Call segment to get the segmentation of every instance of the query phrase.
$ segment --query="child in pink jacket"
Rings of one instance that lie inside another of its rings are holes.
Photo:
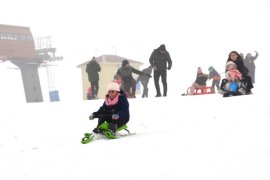
[[[240,80],[242,80],[242,75],[238,69],[237,70],[237,66],[234,62],[230,61],[226,64],[227,73],[226,71],[225,77],[228,81],[226,85],[225,86],[226,90],[229,91],[230,91],[230,84],[233,82],[237,82],[239,88],[241,84]]]

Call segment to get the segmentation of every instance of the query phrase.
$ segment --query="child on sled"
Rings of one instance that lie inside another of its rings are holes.
[[[225,91],[223,95],[223,97],[227,97],[231,95],[233,96],[237,95],[241,95],[244,93],[242,93],[240,88],[241,86],[242,75],[238,69],[237,70],[237,65],[233,62],[232,61],[228,61],[226,65],[226,70],[227,70],[225,74],[225,81],[224,79],[225,85]]]
[[[84,135],[89,137],[82,140],[82,143],[87,143],[91,141],[95,135],[100,133],[111,139],[116,138],[116,131],[119,131],[125,129],[128,131],[127,129],[127,125],[126,125],[128,122],[130,117],[129,112],[129,103],[124,93],[120,88],[119,84],[116,82],[111,82],[108,86],[107,91],[107,95],[105,96],[105,100],[103,104],[97,111],[92,113],[89,117],[90,120],[93,120],[94,118],[98,118],[98,122],[97,127],[93,129],[93,133],[86,135]]]

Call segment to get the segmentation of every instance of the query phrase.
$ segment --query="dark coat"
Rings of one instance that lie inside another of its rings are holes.
[[[130,66],[126,67],[127,66],[122,66],[118,69],[117,74],[121,76],[121,78],[123,81],[124,82],[131,82],[131,81],[135,79],[132,77],[132,73],[139,74],[139,75],[144,74],[143,72],[136,69]]]
[[[99,80],[99,73],[97,73],[101,71],[101,67],[100,66],[96,61],[97,60],[92,60],[87,64],[86,71],[88,75],[88,80],[91,82],[95,82]]]
[[[153,67],[149,66],[149,67],[142,70],[142,72],[146,73],[145,74],[148,74],[146,75],[143,74],[141,76],[140,74],[137,80],[138,81],[142,81],[140,82],[144,85],[147,85],[151,76],[150,76],[152,74],[152,71]],[[147,75],[148,75],[150,75],[148,76]]]
[[[256,66],[255,65],[254,61],[257,59],[258,55],[257,51],[255,56],[251,56],[250,52],[248,57],[247,55],[244,60],[244,64],[248,69],[251,73],[252,76],[255,71]]]
[[[208,75],[206,74],[201,73],[197,74],[195,82],[196,83],[202,86],[206,86],[206,82],[208,78]]]
[[[161,48],[156,48],[158,49],[155,49],[152,53],[150,57],[149,62],[153,68],[154,66],[156,67],[155,70],[164,70],[169,69],[167,70],[171,69],[172,65],[172,61],[169,53],[167,50],[163,51],[159,49]],[[168,67],[167,65],[168,62]]]
[[[108,117],[109,118],[111,118],[107,120],[110,121],[113,114],[118,114],[119,116],[119,120],[112,120],[115,121],[121,121],[122,124],[126,124],[129,120],[130,119],[129,108],[129,103],[126,96],[125,96],[122,91],[118,101],[115,105],[109,106],[106,105],[104,101],[103,105],[99,108],[99,110],[93,113],[96,116],[104,115]],[[108,96],[109,95],[106,95],[106,99]]]

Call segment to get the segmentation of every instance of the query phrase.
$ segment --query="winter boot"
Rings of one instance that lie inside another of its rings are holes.
[[[120,126],[118,129],[117,127],[116,134],[117,138],[119,136],[124,136],[130,134],[130,132],[127,128],[129,127],[127,125],[124,125]]]
[[[231,92],[227,91],[225,93],[224,91],[223,97],[229,97],[231,94]]]
[[[117,124],[110,123],[108,124],[109,128],[105,131],[103,133],[107,138],[111,139],[115,139],[116,137],[115,133],[116,133],[117,128]]]
[[[97,134],[103,134],[103,131],[107,130],[109,127],[107,122],[104,122],[102,123],[95,128],[93,130],[94,133]]]

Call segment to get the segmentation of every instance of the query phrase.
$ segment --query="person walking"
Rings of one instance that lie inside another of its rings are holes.
[[[170,70],[172,66],[172,61],[169,53],[166,49],[165,45],[163,44],[161,44],[158,48],[153,51],[150,57],[149,61],[154,70],[154,74],[153,72],[154,78],[154,82],[156,90],[156,97],[160,97],[161,95],[161,93],[159,84],[160,76],[163,86],[163,96],[167,96],[167,70]]]
[[[100,64],[96,61],[95,57],[93,57],[89,62],[87,65],[86,70],[86,71],[88,75],[88,79],[91,85],[92,99],[96,99],[99,97],[97,97],[99,89],[99,73],[101,70]]]

